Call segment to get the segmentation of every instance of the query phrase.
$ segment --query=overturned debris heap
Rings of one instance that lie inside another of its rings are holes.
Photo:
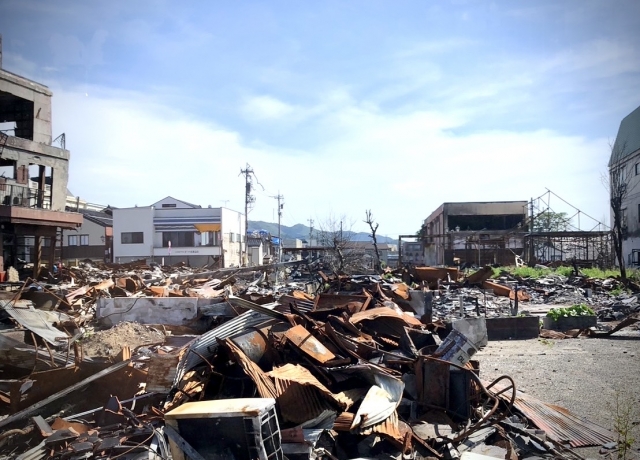
[[[563,409],[522,394],[508,375],[485,383],[472,354],[487,342],[484,318],[466,320],[449,330],[441,320],[432,321],[427,294],[409,288],[408,284],[372,275],[349,277],[318,274],[320,283],[299,281],[276,290],[264,286],[265,274],[246,270],[202,272],[139,266],[105,268],[85,267],[56,285],[30,282],[1,305],[7,327],[0,336],[3,378],[0,382],[0,454],[8,459],[209,459],[488,458],[579,458],[571,448],[609,443],[615,438],[610,432]],[[101,353],[91,352],[91,341],[111,330],[118,330],[122,340]],[[319,285],[324,292],[309,295]]]

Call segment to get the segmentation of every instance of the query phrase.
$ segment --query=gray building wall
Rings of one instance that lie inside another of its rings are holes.
[[[51,146],[52,137],[51,118],[51,101],[52,93],[45,86],[0,69],[0,92],[6,93],[4,97],[14,97],[32,104],[31,118],[28,123],[32,124],[31,139],[13,136],[9,137],[3,151],[2,156],[5,163],[15,161],[15,167],[13,172],[6,167],[2,169],[5,174],[4,184],[11,185],[36,186],[27,179],[34,176],[34,168],[29,168],[30,164],[52,169],[47,171],[51,202],[46,208],[56,211],[64,211],[65,207],[68,176],[69,151]],[[21,130],[20,122],[16,120],[25,114],[10,113],[9,104],[2,104],[6,108],[1,117],[8,122],[16,122],[17,133],[27,133],[30,129]],[[21,168],[26,168],[26,177],[20,173]]]
[[[616,137],[609,163],[610,175],[613,170],[621,169],[627,186],[627,192],[622,202],[624,236],[622,243],[622,255],[627,265],[636,268],[640,266],[640,106],[622,120]],[[610,216],[613,225],[613,210]]]
[[[425,219],[423,226],[423,236],[425,265],[443,265],[453,263],[454,258],[467,259],[473,263],[500,263],[513,249],[517,252],[522,249],[528,205],[527,200],[517,201],[478,202],[443,203]],[[521,228],[513,238],[508,237],[517,227],[519,223]],[[504,248],[500,248],[497,240],[505,240]]]

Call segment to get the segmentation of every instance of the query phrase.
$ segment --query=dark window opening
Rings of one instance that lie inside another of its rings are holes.
[[[171,203],[167,204],[162,204],[162,208],[176,208],[176,204],[174,203]]]
[[[122,232],[121,235],[121,244],[142,244],[144,241],[143,232]]]
[[[518,214],[514,215],[457,215],[448,217],[448,227],[452,230],[459,227],[460,231],[498,230],[507,230],[517,228],[518,223],[522,223],[523,219],[523,215]]]
[[[0,91],[0,123],[6,126],[12,122],[14,123],[13,134],[9,130],[6,134],[25,139],[33,140],[34,102],[27,100],[6,92]],[[4,130],[9,128],[1,128]]]
[[[52,201],[51,193],[53,176],[51,167],[35,164],[29,164],[28,171],[28,176],[29,180],[28,184],[30,189],[31,201],[30,205],[38,208],[51,209]]]
[[[15,160],[12,160],[4,158],[0,158],[0,179],[11,179],[16,180],[16,169],[17,165]]]
[[[163,232],[163,247],[168,247],[170,241],[172,247],[194,247],[194,236],[195,232]]]

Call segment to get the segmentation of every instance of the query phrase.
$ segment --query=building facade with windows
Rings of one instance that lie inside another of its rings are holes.
[[[420,265],[424,265],[424,247],[423,242],[419,241],[417,242],[404,242],[402,245],[402,264]]]
[[[614,183],[619,182],[618,186],[625,186],[621,205],[623,237],[622,242],[622,253],[625,263],[629,266],[636,268],[640,266],[640,105],[622,120],[612,150],[609,165],[610,182]],[[613,211],[610,218],[613,223]]]
[[[421,230],[422,240],[424,247],[424,264],[433,266],[440,265],[469,264],[480,266],[490,264],[513,265],[515,255],[522,256],[524,249],[524,237],[526,233],[527,201],[497,201],[495,202],[474,202],[444,203],[439,207],[425,220]]]
[[[113,248],[113,223],[112,210],[108,208],[104,211],[93,211],[85,209],[79,210],[83,217],[82,225],[76,229],[63,231],[62,238],[62,249],[58,257],[64,261],[69,262],[76,260],[84,260],[89,259],[95,261],[99,261],[108,263],[112,262]]]
[[[26,263],[33,263],[33,275],[37,276],[41,263],[54,264],[56,243],[59,239],[59,229],[74,229],[82,223],[82,215],[65,211],[66,191],[68,179],[70,152],[65,148],[63,136],[59,136],[57,143],[52,137],[52,93],[46,86],[2,69],[2,41],[0,36],[0,256],[4,263],[0,263],[0,271],[12,266],[19,268]]]
[[[209,207],[205,208],[169,196],[149,206],[113,209],[113,248],[114,262],[123,263],[144,259],[150,262],[163,263],[167,265],[183,262],[193,266],[207,266],[228,267],[241,265],[245,241],[244,233],[245,225],[245,218],[243,214],[223,207],[215,208]]]

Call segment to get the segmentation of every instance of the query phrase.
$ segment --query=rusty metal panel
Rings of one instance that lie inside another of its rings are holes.
[[[599,446],[614,441],[616,437],[615,433],[583,418],[560,406],[545,403],[527,394],[517,391],[513,407],[521,412],[534,424],[540,429],[545,431],[548,437],[560,443],[568,442],[573,447]],[[509,396],[499,392],[505,387],[501,384],[493,387],[492,392],[496,392],[502,400],[508,401]]]
[[[336,356],[329,350],[317,339],[302,326],[298,325],[285,332],[285,337],[299,349],[319,362],[324,364],[336,358]]]
[[[364,295],[327,294],[320,294],[316,296],[313,311],[322,311],[331,310],[339,308],[346,308],[351,313],[355,313],[366,310],[371,300],[371,297]]]
[[[229,339],[225,339],[224,342],[238,362],[245,372],[253,381],[256,385],[259,394],[264,398],[275,398],[278,394],[274,384],[265,373],[261,370],[259,366],[249,359],[244,353],[241,348],[236,345]]]
[[[438,361],[430,360],[425,360],[422,365],[422,385],[417,389],[420,397],[420,402],[428,406],[439,408],[445,410],[448,408],[449,400],[450,364]]]

